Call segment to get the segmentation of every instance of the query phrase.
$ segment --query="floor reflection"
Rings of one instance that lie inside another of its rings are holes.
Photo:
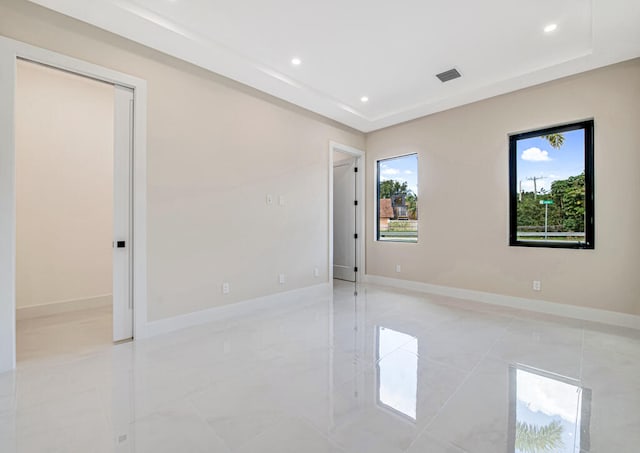
[[[242,315],[79,356],[22,362],[14,373],[0,374],[0,453],[35,451],[161,453],[208,451],[223,453],[325,452],[330,453],[448,453],[601,452],[632,453],[640,443],[640,384],[640,333],[621,334],[590,329],[559,319],[533,319],[493,308],[484,311],[463,301],[366,286],[336,284],[330,301],[323,293],[308,299],[287,298],[269,307]]]
[[[378,326],[376,333],[377,345],[377,402],[379,406],[396,412],[415,420],[417,407],[418,341],[416,337],[381,326]]]
[[[589,450],[589,429],[591,398],[590,390],[581,387],[578,381],[523,365],[512,365],[510,369],[509,451],[517,453],[539,452],[576,453]]]
[[[580,380],[562,376],[553,366],[544,371],[538,367],[559,351],[550,351],[545,344],[539,345],[540,355],[531,353],[538,345],[531,345],[528,334],[514,328],[527,323],[514,320],[511,331],[505,319],[491,314],[482,314],[446,306],[401,306],[404,300],[392,303],[362,288],[357,291],[343,285],[344,297],[334,306],[333,319],[331,414],[329,436],[340,445],[355,451],[365,445],[373,451],[420,451],[424,447],[441,446],[445,452],[493,452],[507,449],[511,453],[547,452],[562,453],[579,453],[590,451],[591,391],[583,386]],[[530,359],[523,364],[511,365],[515,360],[507,360],[508,336],[519,346],[513,349],[513,356]],[[573,331],[568,329],[559,331],[572,340]],[[536,324],[532,329],[534,338],[540,328]],[[525,347],[518,334],[528,339]]]

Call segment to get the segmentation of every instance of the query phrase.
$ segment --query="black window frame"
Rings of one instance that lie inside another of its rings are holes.
[[[509,246],[538,247],[572,249],[595,249],[595,229],[594,206],[595,193],[594,182],[594,119],[584,121],[576,122],[520,133],[509,135],[509,194],[510,198],[509,241]],[[584,146],[585,182],[585,242],[554,243],[537,240],[535,241],[517,240],[517,206],[518,202],[517,173],[517,144],[519,140],[546,135],[571,131],[583,129],[585,140]]]

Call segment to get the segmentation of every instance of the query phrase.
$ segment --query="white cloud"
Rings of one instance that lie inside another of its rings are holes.
[[[546,161],[550,161],[551,159],[548,154],[548,151],[540,149],[536,147],[532,147],[527,149],[522,152],[521,158],[526,161],[539,162]]]
[[[531,411],[536,412],[541,412],[549,416],[558,416],[571,423],[576,423],[579,415],[577,410],[581,393],[578,387],[564,382],[527,372],[522,370],[517,370],[517,399],[526,404]]]
[[[405,170],[404,173],[408,175],[413,174],[413,171],[411,170]]]
[[[400,174],[400,170],[388,167],[384,167],[381,171],[381,175],[386,176],[392,176]]]

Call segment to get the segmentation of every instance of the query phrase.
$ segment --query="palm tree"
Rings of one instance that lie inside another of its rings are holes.
[[[562,147],[564,143],[565,139],[565,137],[560,133],[554,133],[552,134],[544,135],[543,138],[546,139],[553,148],[558,149]]]
[[[555,420],[545,426],[538,426],[518,421],[516,427],[516,433],[515,446],[518,451],[525,453],[545,453],[556,452],[563,446],[562,437],[563,428],[559,421]]]

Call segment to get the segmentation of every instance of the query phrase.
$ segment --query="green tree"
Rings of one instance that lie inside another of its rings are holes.
[[[405,200],[408,209],[408,213],[409,219],[413,220],[417,220],[417,197],[415,194],[411,193],[409,194],[408,194]]]
[[[555,203],[559,205],[561,214],[561,222],[565,231],[571,231],[580,232],[584,231],[585,225],[585,196],[586,192],[585,183],[585,174],[583,171],[580,175],[572,176],[565,180],[553,181],[551,188],[551,194]]]
[[[523,422],[517,422],[516,427],[516,433],[515,444],[516,450],[525,453],[546,453],[555,452],[563,446],[562,437],[563,428],[559,421],[556,420],[544,426],[537,426]]]
[[[392,180],[385,180],[380,183],[380,198],[390,198],[395,195],[406,195],[412,193],[409,189],[406,181],[402,182],[390,179]]]
[[[545,199],[552,199],[555,204],[547,206],[548,212],[548,223],[550,231],[581,232],[585,231],[585,173],[570,177],[564,180],[553,181],[549,194],[543,188],[538,193]],[[545,206],[540,205],[535,192],[525,192],[520,194],[517,209],[518,227],[530,227],[522,230],[541,230],[544,224]],[[565,137],[560,133],[541,136],[554,148],[559,149],[564,145]]]
[[[522,198],[517,207],[517,212],[518,226],[527,226],[531,227],[536,226],[543,225],[544,221],[544,211],[542,207],[535,198],[534,193],[532,192],[526,192],[522,194]]]
[[[564,135],[560,133],[552,133],[554,134],[550,134],[542,136],[545,140],[546,139],[553,148],[558,149],[562,147],[564,143],[565,139]]]

